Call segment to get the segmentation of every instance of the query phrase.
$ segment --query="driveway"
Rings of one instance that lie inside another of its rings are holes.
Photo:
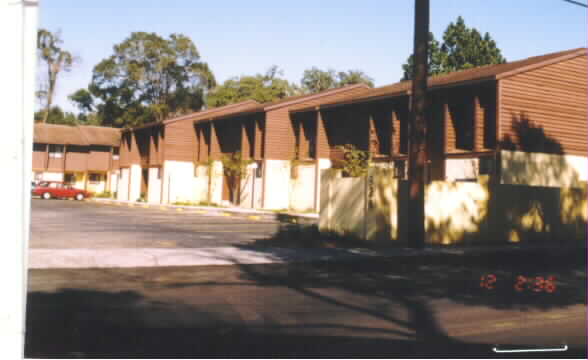
[[[201,214],[195,211],[185,211],[163,210],[158,207],[150,208],[119,206],[88,202],[61,200],[48,200],[32,199],[32,229],[30,248],[35,249],[102,249],[125,248],[200,248],[221,247],[250,244],[258,240],[269,238],[279,230],[281,225],[278,221],[268,220],[252,220],[244,216],[227,216],[208,214]]]

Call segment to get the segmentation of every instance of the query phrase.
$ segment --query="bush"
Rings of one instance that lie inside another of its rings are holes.
[[[114,196],[108,191],[103,191],[105,192],[99,193],[94,195],[94,197],[99,198],[110,198]]]

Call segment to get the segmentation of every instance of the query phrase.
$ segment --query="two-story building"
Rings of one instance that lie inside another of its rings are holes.
[[[33,156],[33,170],[35,180],[46,180],[61,181],[72,184],[76,187],[97,193],[108,191],[115,192],[117,187],[119,147],[120,143],[120,130],[114,128],[90,126],[73,126],[46,124],[35,124],[34,133]]]

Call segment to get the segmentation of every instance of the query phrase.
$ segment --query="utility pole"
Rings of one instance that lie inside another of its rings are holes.
[[[409,195],[408,200],[408,238],[409,246],[416,248],[423,248],[425,244],[425,217],[424,210],[426,151],[427,109],[428,48],[429,20],[430,7],[429,0],[415,0],[415,15],[414,58],[409,131],[408,178]]]

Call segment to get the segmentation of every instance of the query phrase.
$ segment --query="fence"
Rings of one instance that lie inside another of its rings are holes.
[[[475,182],[434,181],[425,187],[425,227],[428,244],[478,244],[535,242],[548,241],[569,242],[573,241],[586,242],[586,184],[565,188],[491,183],[488,178],[482,176]],[[343,178],[340,172],[331,169],[323,172],[321,176],[322,185],[319,227],[322,231],[330,231],[371,241],[389,242],[404,246],[408,241],[407,236],[408,216],[406,212],[408,195],[407,183],[393,178],[390,170],[372,168],[367,176],[360,178]]]

